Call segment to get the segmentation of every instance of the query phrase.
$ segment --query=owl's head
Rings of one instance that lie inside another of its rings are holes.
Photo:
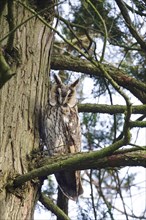
[[[70,85],[66,85],[62,82],[60,77],[54,74],[55,84],[53,84],[49,95],[49,102],[51,106],[60,105],[66,107],[66,106],[73,107],[75,106],[77,102],[76,97],[76,87],[79,82],[79,79],[78,79],[71,84]]]

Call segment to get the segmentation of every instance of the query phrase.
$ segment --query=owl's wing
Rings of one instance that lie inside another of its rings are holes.
[[[76,107],[70,109],[61,107],[60,108],[56,108],[56,106],[51,106],[50,104],[46,110],[46,112],[44,120],[45,142],[49,152],[49,155],[56,155],[72,153],[78,152],[80,151],[81,139],[80,127],[79,120]],[[80,171],[62,171],[60,172],[55,174],[55,176],[60,188],[64,194],[65,195],[69,198],[75,200],[77,199],[79,195],[83,193],[82,185],[81,184]]]
[[[83,192],[83,190],[81,182],[80,171],[61,171],[63,172],[56,173],[55,176],[62,192],[70,199],[75,200],[77,200],[78,196],[82,194]],[[67,139],[68,137],[67,143],[68,153],[73,153],[80,152],[81,140],[81,136],[80,125],[77,111],[77,107],[75,107],[70,109],[68,117],[64,120],[66,135]]]
[[[67,128],[69,135],[70,138],[69,143],[69,153],[73,153],[80,152],[81,148],[81,131],[79,119],[78,114],[77,108],[76,105],[73,109],[72,107],[70,111],[69,123],[67,124]]]

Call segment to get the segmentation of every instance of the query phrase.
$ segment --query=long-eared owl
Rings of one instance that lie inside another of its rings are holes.
[[[44,141],[50,156],[57,155],[73,153],[80,151],[81,141],[81,137],[80,126],[77,107],[76,91],[76,87],[80,79],[78,79],[70,85],[66,85],[61,81],[60,76],[54,75],[55,83],[53,84],[49,94],[49,100],[45,110],[44,119]],[[82,185],[81,184],[80,171],[62,171],[55,174],[56,179],[62,192],[70,199],[76,200],[79,195],[83,193]]]

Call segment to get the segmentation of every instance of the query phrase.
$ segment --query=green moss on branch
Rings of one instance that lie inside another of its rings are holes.
[[[41,194],[39,200],[45,207],[46,208],[56,215],[58,217],[59,217],[60,220],[69,220],[69,217],[56,205],[55,205],[51,199],[43,194]]]
[[[113,114],[121,114],[125,113],[126,109],[126,106],[122,105],[113,105],[99,104],[95,104],[87,103],[85,104],[79,104],[78,107],[79,112],[85,112],[100,113]],[[132,106],[132,114],[145,114],[146,110],[146,105],[134,105],[136,106]]]

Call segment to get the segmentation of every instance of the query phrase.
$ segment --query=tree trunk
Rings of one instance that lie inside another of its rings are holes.
[[[50,51],[52,38],[50,29],[43,24],[38,18],[34,17],[17,29],[14,34],[14,42],[13,39],[13,34],[3,41],[1,47],[13,73],[16,73],[2,88],[0,92],[0,219],[14,219],[32,219],[35,205],[38,193],[40,187],[39,183],[29,182],[20,188],[18,188],[12,192],[6,190],[5,186],[10,179],[22,174],[27,173],[29,169],[27,157],[31,152],[33,150],[39,148],[39,117],[47,100],[48,82],[50,63]],[[10,24],[14,24],[15,27],[33,15],[30,11],[17,2],[8,1],[5,5],[5,7],[1,16],[0,25],[1,29],[0,34],[0,39],[4,37],[9,31]],[[7,42],[11,41],[11,45]]]

